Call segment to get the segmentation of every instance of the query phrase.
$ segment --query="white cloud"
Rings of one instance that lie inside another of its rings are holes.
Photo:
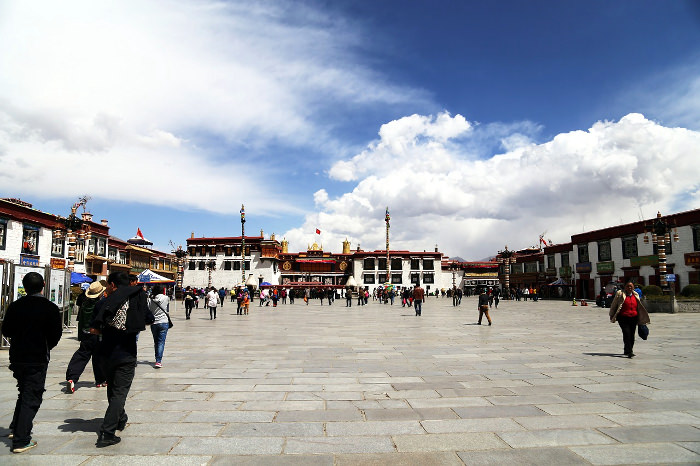
[[[416,95],[411,90],[388,86],[361,61],[360,28],[333,15],[316,11],[304,3],[241,1],[232,2],[171,0],[102,2],[80,0],[27,2],[16,0],[0,4],[0,74],[0,153],[3,157],[2,190],[16,195],[69,196],[88,188],[68,186],[50,177],[86,163],[102,180],[90,194],[130,200],[135,192],[150,202],[222,210],[229,199],[263,199],[291,212],[297,211],[290,193],[276,193],[235,173],[256,173],[261,159],[275,164],[262,149],[272,145],[312,149],[329,142],[327,122],[319,120],[316,110],[341,105],[382,105],[408,101]],[[47,182],[26,184],[23,175],[8,168],[21,166]],[[168,175],[167,183],[153,182],[153,173],[145,169]],[[209,140],[217,141],[213,150],[206,146]],[[130,170],[121,171],[119,165],[130,165]],[[225,141],[227,149],[222,150],[218,141]]]
[[[667,128],[636,114],[630,114],[616,122],[597,122],[588,130],[560,134],[540,145],[522,139],[508,152],[482,160],[465,157],[460,141],[435,131],[439,137],[430,137],[425,129],[434,125],[453,125],[462,130],[449,133],[452,137],[478,137],[479,126],[468,133],[470,126],[462,116],[435,118],[414,115],[382,126],[381,139],[353,158],[336,164],[335,169],[353,174],[357,182],[353,190],[335,198],[324,198],[321,213],[310,216],[302,228],[287,233],[291,245],[297,242],[301,249],[313,222],[320,222],[327,242],[336,251],[347,234],[354,246],[359,242],[365,249],[384,248],[384,207],[390,206],[392,249],[430,250],[436,242],[443,253],[477,259],[493,254],[507,243],[512,249],[535,245],[543,230],[555,242],[568,242],[571,234],[638,220],[640,210],[648,217],[658,210],[665,212],[678,207],[678,198],[687,199],[679,210],[699,207],[700,166],[697,162],[697,149],[700,145],[700,133],[682,128]]]

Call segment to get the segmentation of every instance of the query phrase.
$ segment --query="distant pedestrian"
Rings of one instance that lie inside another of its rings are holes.
[[[195,303],[195,294],[189,286],[185,290],[184,294],[183,299],[186,315],[186,320],[189,320],[191,317],[191,313]]]
[[[483,315],[485,315],[488,321],[490,326],[492,325],[492,321],[489,314],[489,298],[484,289],[482,289],[478,299],[478,310],[479,312],[478,325],[481,325]]]
[[[638,325],[645,325],[650,323],[649,315],[644,305],[641,301],[638,294],[634,290],[634,284],[632,280],[628,280],[625,285],[624,290],[618,290],[614,297],[609,311],[610,321],[613,323],[617,321],[622,331],[624,348],[624,355],[630,358],[636,357],[633,351],[635,340],[635,334]]]
[[[248,315],[249,311],[250,303],[250,294],[246,287],[243,292],[242,301],[242,311],[244,315]]]
[[[219,295],[214,287],[211,287],[210,291],[206,294],[206,302],[210,312],[210,320],[216,319],[217,307],[219,303]]]
[[[222,287],[221,287],[218,292],[219,293],[220,303],[223,308],[224,305],[226,293],[226,290]]]
[[[66,369],[67,392],[71,394],[75,392],[75,387],[88,362],[92,359],[92,367],[96,387],[106,386],[105,377],[100,366],[98,349],[99,341],[99,337],[90,333],[90,324],[92,320],[95,306],[102,297],[106,288],[107,282],[103,280],[93,282],[85,292],[78,299],[79,305],[77,336],[80,345],[73,355]]]
[[[351,307],[352,305],[352,289],[349,287],[347,287],[345,291],[346,307]]]
[[[21,281],[27,295],[11,303],[7,309],[2,325],[2,335],[12,340],[9,350],[9,368],[17,382],[18,396],[10,426],[13,453],[21,453],[35,447],[38,443],[31,438],[33,421],[41,405],[51,350],[58,344],[62,334],[61,314],[57,306],[42,295],[44,280],[42,276],[35,272],[28,272]]]
[[[170,327],[171,320],[169,314],[169,302],[167,298],[164,294],[164,290],[162,285],[155,285],[152,290],[150,300],[148,301],[149,309],[154,316],[154,321],[151,325],[151,330],[154,340],[155,362],[155,368],[162,368],[162,360],[165,344],[167,334]]]
[[[425,298],[425,293],[423,289],[417,281],[413,291],[413,300],[416,316],[421,316],[422,312],[422,304]]]

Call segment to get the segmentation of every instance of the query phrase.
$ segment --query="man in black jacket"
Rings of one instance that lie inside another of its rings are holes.
[[[2,326],[2,334],[11,340],[9,354],[10,363],[9,367],[16,379],[19,393],[11,425],[12,449],[13,453],[20,453],[35,447],[38,443],[30,438],[33,422],[42,402],[46,376],[51,351],[58,343],[62,334],[62,325],[60,312],[57,306],[43,296],[44,281],[42,276],[35,272],[30,272],[23,278],[22,282],[27,295],[9,305]]]
[[[126,426],[128,418],[124,410],[125,402],[133,380],[137,361],[137,334],[145,329],[145,324],[154,322],[153,314],[148,310],[146,295],[141,286],[129,286],[129,276],[122,272],[113,272],[107,278],[107,297],[96,304],[90,332],[94,334],[102,334],[102,339],[98,350],[102,367],[107,383],[108,406],[98,436],[97,447],[105,447],[119,443],[121,439],[114,434],[116,430],[122,431]]]

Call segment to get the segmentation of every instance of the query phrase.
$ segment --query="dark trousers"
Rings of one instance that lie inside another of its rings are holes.
[[[192,310],[194,306],[194,304],[193,300],[185,300],[185,307],[186,315],[186,319],[190,319]]]
[[[414,306],[416,314],[416,316],[421,316],[422,308],[422,302],[423,301],[415,299],[417,300],[414,300]]]
[[[351,307],[352,305],[352,298],[350,296],[346,296],[346,307]]]
[[[89,360],[92,358],[92,365],[95,383],[102,383],[106,380],[100,366],[99,356],[97,350],[99,343],[99,337],[96,335],[90,335],[80,342],[80,346],[71,358],[66,371],[66,380],[72,380],[77,383],[85,368]]]
[[[128,359],[116,360],[103,359],[102,366],[107,382],[107,390],[108,406],[100,429],[101,433],[113,435],[120,423],[125,424],[128,418],[125,412],[124,406],[134,377],[136,365],[136,358],[130,356]]]
[[[633,353],[633,348],[635,340],[635,335],[637,327],[638,317],[626,317],[618,315],[617,320],[622,331],[623,336],[624,348],[624,354],[627,355]]]
[[[41,405],[43,395],[48,364],[29,365],[19,364],[11,364],[9,368],[12,370],[14,378],[17,380],[18,397],[10,427],[13,434],[13,448],[18,448],[26,446],[31,440],[31,433],[33,425],[33,421]]]
[[[210,315],[210,320],[215,319],[216,317],[216,313],[217,307],[209,307]]]

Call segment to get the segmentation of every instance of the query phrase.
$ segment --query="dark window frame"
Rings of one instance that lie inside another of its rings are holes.
[[[603,240],[597,242],[598,248],[598,261],[612,261],[612,255],[611,244],[610,240]]]
[[[423,259],[422,263],[423,269],[424,270],[435,270],[434,267],[434,260],[432,259]]]
[[[374,258],[365,258],[363,261],[363,269],[366,270],[376,270],[376,262]],[[371,267],[367,265],[371,263]]]
[[[637,235],[632,236],[622,237],[621,240],[623,259],[629,259],[634,257],[638,257],[638,246]]]
[[[590,257],[588,244],[581,244],[577,246],[578,258],[578,262],[581,263],[586,263],[590,262]]]
[[[374,274],[363,274],[363,283],[366,284],[375,284],[376,282],[376,278]]]
[[[4,218],[0,218],[0,250],[5,250],[6,248],[8,224],[8,220]]]

